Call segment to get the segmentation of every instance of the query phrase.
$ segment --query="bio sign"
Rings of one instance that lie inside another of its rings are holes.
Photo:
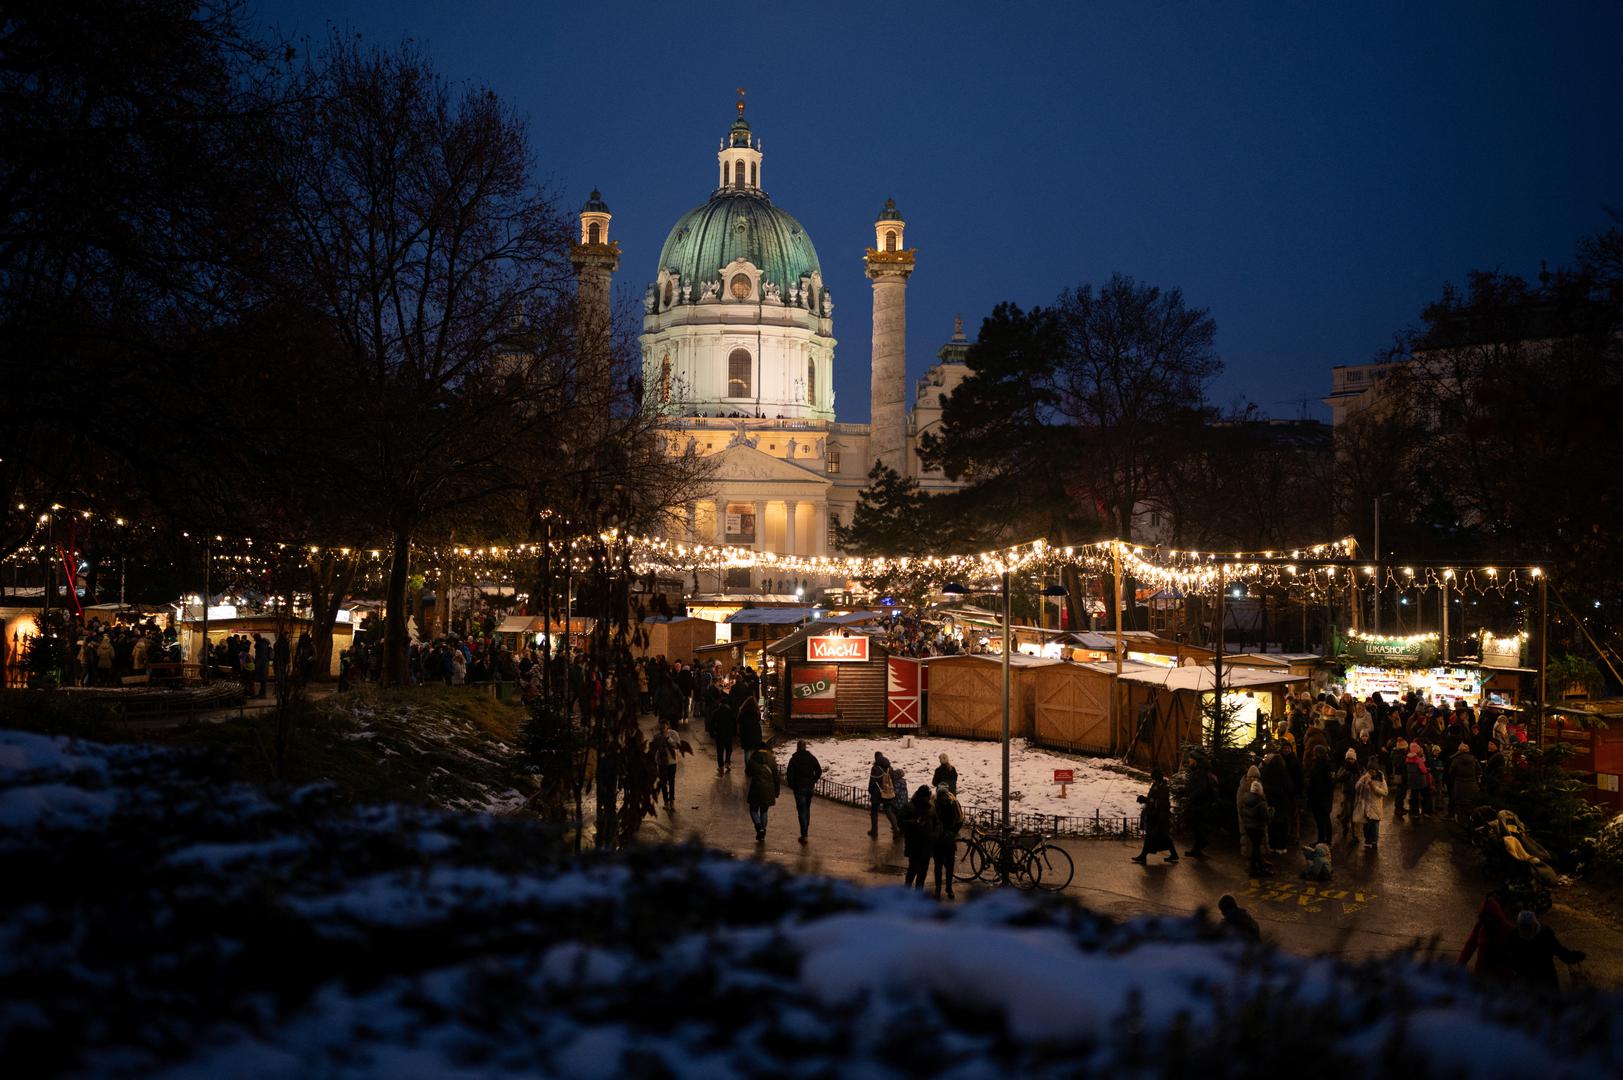
[[[796,716],[832,716],[836,714],[838,669],[830,665],[795,665],[792,671],[791,684],[791,713]]]
[[[867,662],[869,658],[869,639],[865,636],[853,636],[826,635],[809,637],[807,659],[812,662]]]

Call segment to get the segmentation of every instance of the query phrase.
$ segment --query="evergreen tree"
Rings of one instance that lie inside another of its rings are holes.
[[[869,484],[861,492],[850,523],[837,525],[834,530],[837,545],[845,552],[860,555],[906,556],[922,554],[931,548],[931,534],[927,521],[930,497],[922,492],[916,479],[902,476],[883,462],[876,462],[868,474]]]

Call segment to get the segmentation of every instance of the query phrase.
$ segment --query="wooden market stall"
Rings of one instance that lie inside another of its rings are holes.
[[[1113,664],[1083,664],[1066,662],[1034,669],[1030,674],[1033,690],[1032,740],[1042,745],[1075,752],[1110,753],[1115,749],[1111,719],[1111,694],[1115,681]]]
[[[1623,809],[1623,794],[1620,790],[1620,779],[1623,775],[1623,699],[1610,698],[1585,701],[1574,701],[1550,708],[1543,729],[1543,744],[1546,748],[1558,742],[1571,746],[1574,752],[1564,763],[1565,768],[1585,781],[1588,785],[1581,793],[1585,799],[1613,810]]]
[[[770,704],[773,722],[796,734],[881,730],[887,727],[888,652],[879,638],[838,621],[822,620],[807,625],[766,647],[768,662],[776,677],[771,685]]]
[[[1127,761],[1146,767],[1157,765],[1169,771],[1180,767],[1182,746],[1203,741],[1204,709],[1215,688],[1215,675],[1211,666],[1186,665],[1178,668],[1152,669],[1143,666],[1123,670],[1124,702],[1118,716],[1117,739]],[[1307,679],[1279,669],[1223,668],[1224,702],[1239,709],[1240,739],[1249,743],[1260,723],[1273,720],[1285,712],[1286,692]]]
[[[643,657],[664,657],[670,661],[693,662],[696,649],[716,643],[716,622],[685,616],[657,616],[643,619],[641,625],[645,639],[636,652]]]
[[[1002,657],[982,654],[931,657],[924,662],[928,670],[928,701],[925,713],[925,726],[929,734],[978,739],[1001,739],[1002,726]],[[1035,672],[1063,662],[1015,654],[1010,656],[1010,736],[1027,737],[1032,735],[1036,693]]]

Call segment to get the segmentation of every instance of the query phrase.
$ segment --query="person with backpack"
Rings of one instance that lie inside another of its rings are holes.
[[[747,755],[764,746],[764,740],[758,700],[754,694],[750,693],[742,698],[737,710],[737,730],[739,744]]]
[[[904,851],[907,861],[905,885],[923,891],[931,858],[934,851],[937,825],[929,787],[921,784],[907,804],[902,820]]]
[[[1384,803],[1389,789],[1377,762],[1371,762],[1366,772],[1357,782],[1355,816],[1363,825],[1363,842],[1366,849],[1375,849],[1379,842],[1379,828],[1384,812]]]
[[[936,787],[934,808],[937,827],[932,855],[935,869],[935,898],[941,899],[944,883],[946,899],[955,899],[953,888],[957,838],[963,825],[963,813],[954,793],[945,783]]]
[[[774,805],[781,790],[781,773],[775,757],[769,750],[762,747],[752,751],[746,763],[747,801],[751,820],[755,828],[757,844],[765,841],[769,808]]]
[[[883,812],[889,821],[894,835],[899,829],[894,809],[895,790],[889,761],[882,752],[875,751],[870,773],[868,792],[870,800],[871,826],[868,836],[876,838],[879,815]]]
[[[663,717],[658,720],[658,729],[649,744],[656,767],[656,795],[662,795],[665,808],[669,811],[674,809],[674,796],[677,761],[680,750],[670,722]]]
[[[823,772],[820,762],[810,751],[806,740],[799,740],[796,751],[790,758],[786,772],[786,779],[795,801],[800,830],[799,841],[802,845],[808,843],[811,804],[817,783]]]

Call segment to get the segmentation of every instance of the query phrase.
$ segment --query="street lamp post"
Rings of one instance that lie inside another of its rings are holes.
[[[1010,829],[1010,709],[1011,687],[1010,653],[1011,649],[1011,627],[1010,572],[1005,568],[1001,574],[1002,594],[1002,647],[1001,668],[1002,690],[1001,761],[1001,823],[1006,836]],[[1003,846],[1004,852],[1003,865],[1000,869],[1000,877],[1006,884],[1008,875],[1007,840]]]

